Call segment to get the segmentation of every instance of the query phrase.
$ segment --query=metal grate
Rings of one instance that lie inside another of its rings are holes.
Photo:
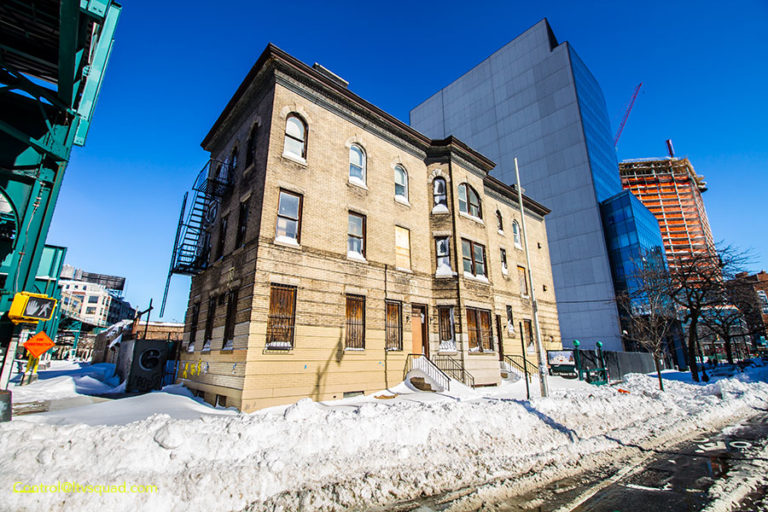
[[[351,349],[365,349],[365,297],[352,295],[347,295],[346,300],[346,348]]]
[[[276,284],[272,284],[270,291],[270,301],[266,343],[268,349],[278,349],[287,350],[293,348],[295,323],[296,287],[292,286]]]

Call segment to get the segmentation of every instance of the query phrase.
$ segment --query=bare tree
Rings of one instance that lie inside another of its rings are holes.
[[[661,371],[661,362],[664,356],[670,335],[674,327],[676,320],[674,303],[669,293],[672,283],[661,252],[648,252],[641,255],[640,260],[633,261],[635,270],[628,282],[630,291],[620,294],[617,299],[627,331],[626,335],[649,352],[653,357],[658,378],[660,391],[664,389]]]
[[[730,364],[734,363],[732,342],[733,343],[734,338],[743,336],[745,331],[743,327],[744,324],[742,312],[734,305],[725,302],[709,308],[703,313],[701,322],[705,330],[709,332],[715,339],[719,338],[723,340],[725,346],[727,359]]]
[[[747,254],[730,246],[722,246],[719,248],[703,249],[697,252],[674,256],[668,259],[670,271],[669,289],[668,294],[677,306],[684,322],[688,322],[688,362],[694,382],[699,382],[698,366],[696,362],[696,351],[698,339],[698,327],[704,311],[723,304],[723,282],[733,278],[741,271],[748,260]]]

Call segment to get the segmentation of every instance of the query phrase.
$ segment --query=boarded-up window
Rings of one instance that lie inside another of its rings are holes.
[[[200,303],[198,302],[193,305],[191,314],[190,331],[188,349],[189,351],[193,351],[195,342],[196,334],[198,327],[199,317]]]
[[[227,305],[225,325],[224,336],[223,349],[229,349],[233,348],[234,342],[234,334],[236,318],[238,297],[238,290],[236,289],[229,292]]]
[[[519,266],[517,267],[518,271],[519,283],[520,292],[522,296],[528,296],[528,287],[526,273],[526,268]]]
[[[208,308],[206,319],[203,350],[210,350],[210,345],[212,337],[217,299],[216,297],[209,297]]]
[[[385,322],[386,338],[386,350],[402,350],[402,322],[401,317],[402,306],[400,301],[386,301],[386,318]]]
[[[410,254],[410,233],[408,229],[397,226],[395,228],[395,235],[396,267],[407,269],[411,269]]]
[[[524,320],[521,324],[521,334],[524,342],[527,346],[527,352],[532,353],[534,352],[534,342],[532,324],[531,320]]]
[[[223,257],[225,248],[227,231],[228,221],[228,216],[226,216],[221,219],[219,226],[219,235],[217,248],[216,259],[217,260]]]
[[[469,340],[469,351],[493,351],[493,346],[491,316],[490,311],[471,308],[467,308],[467,321]]]
[[[245,243],[245,239],[247,227],[248,217],[248,203],[249,205],[248,199],[240,203],[235,247],[237,248],[242,247]]]
[[[266,344],[268,349],[281,349],[285,350],[293,348],[295,316],[296,294],[296,287],[277,284],[272,284],[270,291],[270,306],[267,327],[267,333]]]
[[[353,295],[346,295],[346,349],[359,349],[361,350],[365,348],[365,297]]]

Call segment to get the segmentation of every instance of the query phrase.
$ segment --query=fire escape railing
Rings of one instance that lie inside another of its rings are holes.
[[[211,246],[210,237],[211,228],[217,217],[221,200],[232,188],[230,163],[211,159],[207,162],[198,175],[192,187],[192,201],[187,210],[189,192],[185,193],[183,199],[160,314],[163,316],[172,274],[197,275],[208,267]]]

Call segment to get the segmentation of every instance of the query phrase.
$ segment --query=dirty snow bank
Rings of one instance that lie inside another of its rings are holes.
[[[428,401],[409,400],[365,401],[340,407],[303,400],[282,410],[281,414],[271,411],[181,420],[162,413],[128,425],[104,426],[34,424],[20,419],[0,426],[0,452],[5,455],[0,467],[0,488],[10,489],[14,482],[41,482],[72,481],[84,484],[154,484],[160,492],[149,494],[4,494],[7,509],[131,510],[135,509],[170,510],[314,509],[339,510],[356,506],[384,504],[530,472],[547,465],[571,468],[586,456],[676,433],[687,432],[751,413],[751,405],[764,407],[768,397],[768,384],[743,378],[724,379],[705,387],[667,380],[665,393],[658,392],[656,377],[632,375],[620,386],[631,393],[620,393],[612,387],[555,390],[550,398],[525,401],[505,397],[496,390]],[[767,369],[757,369],[751,375],[766,380]]]

